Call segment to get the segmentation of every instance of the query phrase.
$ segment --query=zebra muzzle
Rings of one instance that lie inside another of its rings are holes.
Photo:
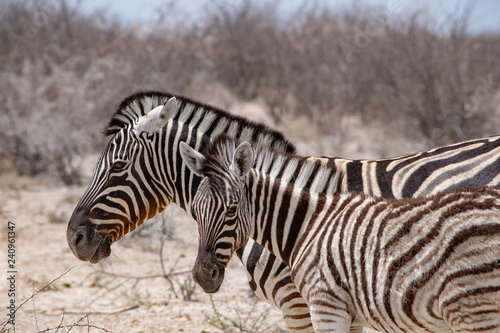
[[[224,278],[225,269],[223,265],[219,263],[214,253],[200,250],[192,270],[193,279],[201,286],[206,293],[214,293],[219,290]]]
[[[75,256],[82,261],[89,261],[92,263],[96,263],[103,259],[108,257],[111,254],[110,243],[103,233],[97,233],[85,214],[75,211],[72,216],[68,225],[67,236],[68,245]]]

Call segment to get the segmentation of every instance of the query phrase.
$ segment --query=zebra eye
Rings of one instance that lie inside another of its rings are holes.
[[[236,213],[237,209],[237,205],[231,205],[228,209],[227,211],[227,215],[234,215]]]
[[[127,165],[128,164],[124,161],[117,161],[113,163],[110,169],[110,171],[115,172],[119,172],[125,169]]]

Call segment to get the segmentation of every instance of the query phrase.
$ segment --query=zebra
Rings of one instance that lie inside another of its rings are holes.
[[[295,147],[278,132],[215,108],[177,95],[174,108],[171,104],[168,108],[173,113],[163,126],[155,125],[157,132],[147,120],[157,117],[165,103],[172,98],[173,94],[158,92],[139,92],[124,99],[110,120],[104,133],[111,137],[99,158],[89,185],[76,207],[68,223],[67,238],[70,248],[77,258],[94,263],[110,255],[110,245],[171,203],[175,203],[191,215],[191,202],[201,178],[190,172],[181,159],[178,146],[181,140],[198,149],[202,149],[219,134],[223,132],[229,135],[288,153],[296,152]],[[500,172],[500,135],[463,142],[407,156],[377,160],[351,160],[340,158],[322,157],[310,158],[320,164],[335,168],[342,175],[339,187],[339,192],[356,191],[389,197],[419,196],[441,189],[472,185],[498,185]],[[289,267],[252,239],[236,252],[247,271],[250,286],[257,296],[280,309],[290,331],[312,332],[309,310],[291,279]]]
[[[182,142],[180,148],[181,156],[192,172],[203,178],[192,201],[192,215],[199,223],[199,250],[193,269],[193,278],[208,293],[217,292],[224,278],[224,271],[234,251],[251,237],[290,267],[293,281],[309,306],[315,332],[361,332],[364,326],[387,332],[498,332],[500,328],[500,187],[461,188],[420,198],[389,199],[352,192],[338,194],[338,187],[341,180],[336,170],[313,162],[297,155],[283,154],[263,147],[253,147],[246,141],[238,145],[237,140],[221,135],[201,153]]]

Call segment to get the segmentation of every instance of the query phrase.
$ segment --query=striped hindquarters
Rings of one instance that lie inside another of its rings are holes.
[[[355,309],[377,330],[392,332],[410,331],[415,332],[448,332],[450,327],[457,331],[482,331],[495,332],[500,330],[500,193],[498,189],[484,188],[480,190],[461,190],[437,195],[431,198],[395,201],[375,200],[352,200],[353,207],[348,206],[342,211],[349,214],[336,214],[330,227],[335,230],[331,238],[325,237],[326,244],[316,245],[331,248],[334,268],[329,279],[345,286],[350,292]]]

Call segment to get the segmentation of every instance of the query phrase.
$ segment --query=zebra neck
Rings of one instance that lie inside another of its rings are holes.
[[[160,134],[158,146],[163,146],[163,154],[156,154],[160,166],[169,171],[165,173],[169,179],[164,179],[161,183],[166,183],[167,191],[171,193],[172,201],[190,214],[191,201],[200,182],[201,178],[193,174],[187,167],[180,156],[179,147],[179,142],[185,142],[195,149],[201,151],[211,141],[223,133],[229,137],[253,142],[261,147],[271,148],[282,153],[295,153],[295,147],[279,132],[260,124],[254,123],[244,118],[232,115],[216,108],[194,102],[183,98],[179,109],[165,127]],[[156,149],[153,144],[151,150]]]
[[[209,143],[212,137],[203,131],[198,130],[193,128],[192,122],[184,122],[176,120],[170,120],[166,128],[164,151],[163,156],[158,156],[162,159],[165,158],[167,162],[164,167],[166,169],[164,173],[168,178],[162,181],[170,185],[172,194],[172,202],[174,203],[191,215],[191,201],[201,181],[201,177],[193,173],[184,162],[180,154],[179,146],[180,142],[185,142],[196,149],[201,150]]]
[[[331,203],[339,197],[335,195],[341,179],[340,174],[331,168],[319,167],[315,164],[303,163],[292,174],[299,174],[292,178],[286,169],[278,177],[274,175],[272,169],[269,173],[253,169],[248,178],[247,196],[249,208],[252,212],[251,231],[250,237],[281,259],[285,264],[289,265],[298,249],[299,241],[315,223],[327,203]]]

